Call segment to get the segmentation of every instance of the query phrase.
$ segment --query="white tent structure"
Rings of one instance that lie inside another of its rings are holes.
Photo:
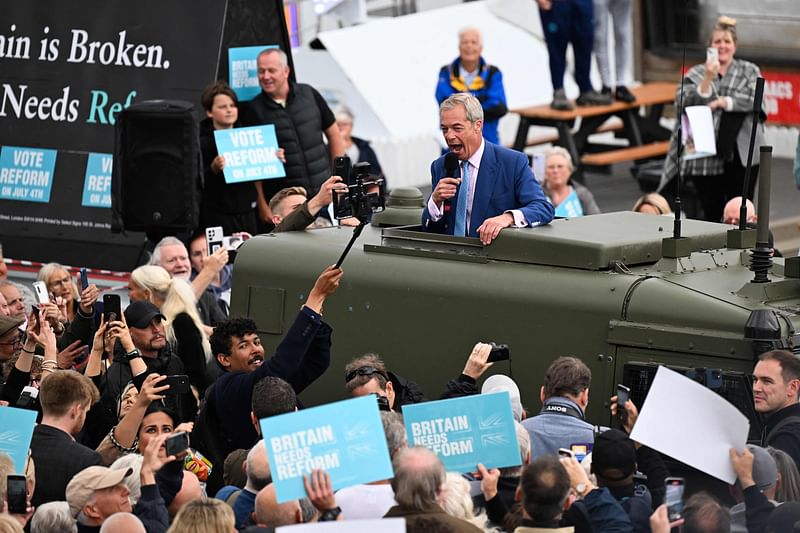
[[[483,34],[485,59],[502,70],[509,109],[550,102],[552,95],[547,52],[542,35],[537,8],[530,0],[485,0],[436,9],[402,17],[373,20],[366,24],[320,33],[319,37],[327,51],[293,50],[298,80],[313,84],[333,106],[343,102],[356,116],[354,134],[371,140],[392,187],[425,185],[430,183],[429,164],[441,152],[441,136],[438,130],[438,107],[434,94],[439,69],[458,55],[458,30],[470,26],[477,27]],[[518,120],[516,116],[508,115],[501,120],[500,132],[502,143],[512,142]],[[566,81],[567,93],[577,97],[577,88],[568,74]]]
[[[441,153],[442,141],[438,129],[437,105],[434,95],[439,69],[457,56],[458,30],[469,26],[476,27],[483,33],[485,59],[502,70],[509,109],[548,103],[552,97],[547,51],[536,4],[530,0],[483,0],[457,4],[400,17],[372,19],[365,24],[320,33],[319,37],[328,50],[316,51],[299,48],[293,51],[297,78],[316,87],[332,106],[346,104],[356,116],[354,134],[372,141],[391,187],[430,185],[429,163]],[[776,157],[794,157],[798,128],[775,127],[768,124],[766,130],[767,142],[774,145]],[[500,141],[508,145],[513,141],[518,122],[517,115],[507,114],[500,122]],[[564,86],[570,98],[578,97],[578,89],[572,77],[573,65],[570,50]],[[599,77],[593,64],[592,81],[597,89],[600,85]],[[613,35],[609,35],[609,46],[613,47]]]

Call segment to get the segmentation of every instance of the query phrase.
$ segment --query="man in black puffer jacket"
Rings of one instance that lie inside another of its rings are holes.
[[[287,55],[278,48],[267,48],[257,55],[257,73],[262,92],[251,100],[243,103],[240,119],[243,126],[274,124],[279,145],[285,152],[285,164],[286,178],[262,181],[258,196],[258,211],[262,222],[269,222],[271,218],[268,203],[274,194],[286,187],[303,186],[312,197],[330,175],[331,161],[337,156],[343,155],[345,148],[334,115],[321,95],[310,85],[296,83],[290,79],[290,69]],[[323,140],[323,132],[328,143],[327,149]]]

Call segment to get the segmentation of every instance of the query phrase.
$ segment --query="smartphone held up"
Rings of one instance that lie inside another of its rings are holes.
[[[680,519],[682,515],[683,493],[684,495],[685,482],[684,478],[674,477],[667,477],[665,481],[666,490],[664,503],[667,505],[668,520],[673,521]]]

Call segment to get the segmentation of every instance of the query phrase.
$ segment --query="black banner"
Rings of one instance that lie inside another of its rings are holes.
[[[227,50],[220,50],[224,30],[226,45],[234,46],[287,41],[285,26],[276,36],[274,26],[269,37],[248,30],[246,38],[236,39],[237,30],[224,27],[226,15],[241,20],[242,13],[225,13],[233,6],[262,17],[283,20],[282,3],[211,0],[89,0],[66,2],[59,0],[0,0],[0,147],[0,233],[6,256],[42,261],[59,260],[73,264],[130,270],[143,235],[113,235],[110,230],[111,159],[114,149],[114,124],[120,111],[135,102],[154,99],[184,100],[199,106],[199,96],[205,86],[216,79],[218,65],[227,61]]]

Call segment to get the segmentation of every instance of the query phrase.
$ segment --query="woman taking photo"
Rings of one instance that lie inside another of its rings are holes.
[[[753,122],[752,110],[757,78],[761,75],[758,66],[747,61],[735,58],[737,37],[735,20],[727,17],[720,17],[711,34],[708,46],[717,53],[708,53],[706,63],[693,66],[684,78],[682,100],[680,86],[676,96],[676,107],[682,104],[684,107],[704,105],[711,109],[716,137],[717,151],[716,156],[680,161],[682,175],[694,182],[706,221],[720,222],[726,202],[742,194],[749,143]],[[669,196],[673,196],[679,167],[681,142],[676,124],[665,165],[659,192],[667,189]],[[758,146],[764,144],[763,125],[759,124],[753,157],[753,164],[747,197],[752,200],[758,174],[759,154]],[[761,122],[766,118],[762,113]]]

